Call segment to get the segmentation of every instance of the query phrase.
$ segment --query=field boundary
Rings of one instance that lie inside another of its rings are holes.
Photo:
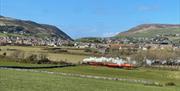
[[[59,66],[35,66],[31,67],[17,66],[0,66],[0,68],[5,68],[18,69],[43,69],[56,68],[61,68],[73,66],[77,66],[75,65],[63,65]]]

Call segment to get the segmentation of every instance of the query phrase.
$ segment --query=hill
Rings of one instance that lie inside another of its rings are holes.
[[[180,24],[141,24],[143,25],[139,25],[135,27],[128,30],[129,31],[122,32],[115,36],[116,37],[122,38],[123,37],[154,37],[158,35],[180,35]]]
[[[0,36],[31,36],[44,38],[46,37],[50,38],[53,37],[60,38],[64,40],[72,40],[72,38],[70,37],[65,33],[61,30],[56,27],[56,26],[44,24],[40,24],[32,21],[22,20],[12,18],[8,17],[0,16]]]
[[[92,43],[101,43],[102,39],[103,38],[97,37],[84,37],[82,38],[76,39],[75,41],[79,42]]]

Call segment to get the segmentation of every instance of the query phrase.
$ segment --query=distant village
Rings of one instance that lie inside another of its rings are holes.
[[[30,36],[26,37],[22,37],[16,36],[18,37],[12,36],[10,37],[0,37],[0,45],[11,45],[26,46],[51,46],[55,47],[58,46],[62,46],[63,44],[67,44],[70,42],[66,40],[65,40],[58,38],[60,39],[56,38],[46,38],[46,39],[34,37],[28,37]]]
[[[134,37],[130,38],[104,38],[98,39],[98,42],[96,43],[90,43],[86,42],[86,43],[79,42],[75,43],[75,47],[80,48],[89,48],[104,49],[108,48],[115,49],[140,49],[144,50],[153,49],[162,49],[169,48],[174,50],[178,48],[180,48],[180,40],[175,42],[168,39],[170,38],[167,37],[172,37],[172,36],[176,37],[180,37],[180,35],[178,34],[174,35],[157,35],[156,37],[150,38],[138,38]]]
[[[174,43],[167,38],[165,37],[158,37],[147,39],[149,38],[133,38],[129,39],[111,38],[104,38],[98,39],[98,42],[84,42],[72,41],[64,40],[60,38],[46,38],[46,39],[34,37],[28,36],[20,36],[22,37],[16,36],[8,36],[4,37],[0,37],[0,45],[19,45],[26,46],[50,46],[54,47],[63,46],[69,46],[77,48],[92,48],[96,49],[101,53],[105,53],[105,52],[108,48],[116,50],[116,49],[120,50],[121,49],[139,49],[143,50],[154,49],[160,49],[171,48],[174,50],[178,48],[180,48],[180,43]],[[180,36],[180,35],[176,34],[178,35],[172,35],[175,36]]]

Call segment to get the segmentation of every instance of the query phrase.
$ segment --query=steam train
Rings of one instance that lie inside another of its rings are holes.
[[[128,63],[127,62],[120,59],[106,58],[91,58],[83,60],[83,64],[91,65],[96,66],[103,66],[115,68],[133,68],[136,66],[134,64]]]
[[[105,66],[115,68],[131,68],[136,67],[132,64],[125,63],[123,64],[110,63],[96,62],[86,62],[88,63],[83,63],[86,64],[96,66]]]

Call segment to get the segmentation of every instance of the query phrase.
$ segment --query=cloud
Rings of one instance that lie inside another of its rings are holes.
[[[111,37],[116,35],[120,32],[107,32],[103,33],[102,37]]]

